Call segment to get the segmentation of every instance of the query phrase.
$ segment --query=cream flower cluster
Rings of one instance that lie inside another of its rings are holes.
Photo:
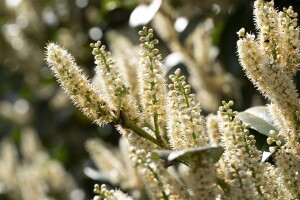
[[[138,170],[138,173],[142,175],[142,178],[146,184],[145,185],[149,194],[152,199],[190,199],[190,195],[189,193],[180,181],[173,177],[166,170],[161,162],[154,162],[149,151],[148,154],[145,150],[141,149],[139,150],[134,147],[130,148],[132,162]]]
[[[218,116],[211,114],[207,116],[206,124],[207,128],[207,133],[209,137],[209,139],[212,145],[219,145],[221,140],[220,135],[219,125],[220,121],[218,117]]]
[[[280,187],[280,191],[286,199],[299,199],[300,197],[300,189],[299,191],[300,185],[300,160],[295,157],[290,149],[284,147],[280,147],[280,148],[276,154],[276,160],[277,170],[279,175],[279,179],[278,183],[281,183]]]
[[[134,96],[136,101],[139,103],[139,86],[137,78],[136,79],[137,72],[139,68],[139,49],[141,49],[137,46],[134,46],[131,41],[130,41],[123,35],[122,34],[115,31],[110,31],[108,32],[107,33],[107,37],[109,44],[109,46],[117,63],[121,73],[124,77],[125,85],[127,85],[130,87],[132,95]]]
[[[164,74],[161,61],[161,55],[157,53],[160,51],[154,46],[159,43],[157,39],[152,40],[153,36],[153,29],[149,29],[143,26],[143,30],[139,31],[141,45],[140,45],[142,49],[140,53],[140,66],[138,74],[138,78],[140,89],[140,101],[143,108],[144,119],[152,119],[149,123],[154,125],[154,131],[156,138],[159,142],[159,143],[164,144],[161,133],[160,126],[165,118],[166,112],[165,108],[166,100],[166,90],[165,83]]]
[[[83,112],[85,114],[100,126],[107,123],[112,122],[112,116],[110,112],[112,112],[112,108],[108,105],[95,89],[87,78],[78,67],[74,61],[73,57],[64,49],[57,45],[53,43],[49,43],[47,46],[46,55],[46,60],[48,64],[51,68],[61,85],[72,100],[74,104],[78,106]]]
[[[100,80],[100,87],[102,95],[105,97],[107,102],[116,110],[121,109],[128,118],[132,119],[138,119],[138,112],[137,105],[131,97],[129,88],[125,85],[124,80],[120,72],[120,69],[115,64],[115,60],[111,58],[111,52],[104,50],[107,48],[99,41],[96,43],[92,43],[91,46],[93,49],[92,53],[95,59],[95,63],[97,66],[96,71],[97,75]]]
[[[182,149],[194,147],[204,146],[208,144],[208,138],[205,132],[205,123],[203,118],[200,114],[201,110],[200,105],[195,102],[195,95],[190,93],[191,86],[186,83],[184,76],[180,76],[181,70],[177,69],[174,74],[169,77],[173,84],[169,84],[168,101],[168,106],[170,111],[169,116],[169,122],[168,126],[170,130],[168,133],[170,138],[171,146],[177,149]]]
[[[100,186],[97,184],[95,184],[94,187],[94,193],[98,195],[94,196],[93,200],[104,200],[102,199],[109,200],[134,200],[131,197],[125,194],[119,190],[109,190],[107,189],[105,184],[104,184]]]
[[[254,5],[254,14],[258,33],[257,38],[253,35],[246,33],[243,28],[239,32],[240,39],[237,43],[240,62],[250,79],[253,83],[267,98],[271,100],[272,106],[271,112],[280,128],[281,133],[287,141],[287,145],[293,149],[295,155],[300,159],[300,101],[298,92],[293,82],[292,76],[299,70],[300,47],[299,32],[299,28],[297,25],[297,13],[294,12],[292,7],[284,8],[282,12],[278,12],[274,7],[274,1],[266,2],[262,0],[257,0]]]
[[[208,137],[206,134],[204,118],[200,114],[201,110],[200,105],[195,102],[195,95],[190,93],[191,86],[185,82],[186,77],[180,75],[182,70],[177,69],[174,74],[169,76],[172,83],[168,85],[169,90],[168,94],[167,103],[168,110],[167,117],[168,135],[170,144],[173,149],[178,150],[195,147],[200,147],[208,145]],[[215,173],[213,163],[209,160],[205,160],[201,163],[196,157],[190,161],[190,169],[188,172],[190,176],[188,184],[193,194],[192,199],[196,199],[200,197],[204,199],[215,199],[216,195],[213,186]]]
[[[247,188],[243,187],[248,187],[249,191],[253,191],[252,196],[258,198],[273,198],[274,191],[275,189],[269,185],[273,180],[269,177],[270,170],[275,170],[271,166],[266,163],[260,162],[261,152],[257,150],[255,144],[256,142],[254,136],[249,134],[249,130],[250,126],[245,124],[236,116],[236,112],[232,111],[231,107],[233,104],[232,100],[229,103],[223,102],[223,106],[221,106],[218,112],[220,118],[222,118],[222,122],[220,126],[221,132],[221,143],[225,150],[223,157],[226,166],[229,170],[228,178],[231,182],[233,186],[239,186],[235,188],[239,191],[239,192],[231,191],[231,195],[235,195],[240,192],[241,192]],[[243,183],[244,180],[247,183]],[[249,195],[252,192],[248,192]],[[242,177],[246,179],[240,178]]]
[[[299,185],[299,174],[300,142],[299,138],[300,134],[300,104],[299,95],[292,81],[292,77],[299,69],[299,29],[297,26],[297,13],[294,12],[292,7],[284,8],[282,12],[277,12],[274,8],[274,2],[255,1],[255,14],[257,25],[259,31],[257,40],[253,35],[247,34],[243,37],[244,30],[240,31],[241,38],[238,42],[238,51],[241,63],[243,67],[252,81],[263,94],[270,99],[272,104],[269,107],[270,112],[280,129],[280,135],[285,136],[286,144],[279,148],[278,152],[275,154],[277,178],[275,180],[278,186],[276,194],[278,199],[296,199],[300,198]],[[280,141],[270,138],[268,143],[276,142],[276,145],[282,145]],[[276,151],[276,147],[271,150]]]
[[[157,53],[160,51],[154,47],[159,43],[157,39],[152,40],[153,36],[153,29],[148,29],[144,26],[143,30],[139,31],[140,36],[140,41],[142,42],[141,47],[145,49],[140,52],[141,56],[140,65],[138,76],[139,74],[140,91],[141,103],[144,109],[145,118],[152,118],[155,125],[158,121],[160,124],[165,117],[166,112],[165,108],[166,100],[166,92],[164,74],[161,61],[161,55]]]
[[[242,121],[237,118],[235,118],[236,112],[233,112],[230,107],[234,104],[231,100],[229,103],[223,102],[223,106],[220,107],[218,113],[219,116],[223,121],[220,126],[221,132],[221,142],[225,150],[224,154],[223,154],[225,165],[228,168],[227,173],[227,178],[229,179],[232,186],[230,193],[231,198],[236,199],[240,198],[244,196],[248,199],[253,199],[258,198],[258,193],[261,193],[260,188],[255,188],[255,184],[252,176],[253,171],[243,162],[248,160],[248,153],[247,148],[249,143],[249,139],[253,138],[246,138],[248,134],[247,126],[243,125]],[[252,141],[251,147],[254,148],[254,145]]]
[[[189,179],[188,185],[191,189],[193,194],[192,198],[196,200],[200,198],[208,200],[212,200],[216,199],[218,192],[217,193],[217,188],[215,184],[215,174],[214,165],[212,161],[210,160],[203,160],[203,161],[199,163],[199,160],[195,160],[194,162],[191,162],[189,173],[190,178]]]

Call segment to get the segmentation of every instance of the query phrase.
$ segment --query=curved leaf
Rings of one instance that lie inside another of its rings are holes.
[[[243,112],[238,113],[238,115],[237,115],[243,122],[251,125],[251,128],[268,137],[270,136],[269,131],[272,130],[273,130],[278,134],[279,131],[277,127],[274,126],[274,121],[269,113],[266,106],[259,106],[258,107],[254,107],[246,110]]]
[[[158,157],[164,160],[165,162],[165,166],[167,167],[173,165],[177,162],[180,162],[185,164],[188,165],[191,160],[196,161],[200,163],[204,160],[212,159],[214,163],[218,161],[223,153],[224,151],[222,147],[220,146],[203,146],[205,147],[200,147],[187,149],[179,151],[175,151],[163,150],[153,152],[153,159],[154,157]]]
[[[265,106],[258,106],[250,108],[244,111],[251,114],[252,114],[259,117],[263,119],[271,124],[273,124],[274,126],[275,123],[267,107]]]
[[[278,128],[274,125],[274,121],[271,116],[266,106],[257,106],[257,107],[253,107],[248,109],[243,112],[238,113],[238,115],[237,115],[243,122],[251,125],[251,129],[253,129],[254,130],[249,133],[254,135],[256,140],[256,146],[259,150],[263,152],[262,159],[261,157],[261,162],[264,162],[270,158],[275,152],[270,152],[269,149],[270,145],[269,145],[266,140],[268,139],[266,138],[270,136],[270,130],[274,130],[277,135],[279,132]],[[283,139],[282,142],[284,142]]]

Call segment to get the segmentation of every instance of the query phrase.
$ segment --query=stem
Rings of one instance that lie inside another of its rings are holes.
[[[246,152],[248,155],[250,159],[251,156],[250,150],[247,143],[247,141],[246,136],[244,134],[244,138],[243,138],[245,143],[247,144],[245,146]],[[255,170],[254,167],[249,167],[249,168],[252,172],[252,177],[253,177],[255,181],[257,181],[257,177],[256,177],[257,175]],[[256,186],[256,188],[259,194],[263,197],[263,194],[259,186],[255,184]],[[244,127],[243,130],[241,131],[244,131]]]
[[[182,85],[180,85],[180,89],[183,94],[183,96],[184,96],[187,107],[188,108],[190,108],[190,102],[188,96],[188,95],[185,91]],[[192,137],[194,139],[196,139],[196,135],[194,131],[193,130]],[[189,120],[191,121],[189,122],[193,122],[193,116],[190,116]],[[178,78],[177,79],[178,81]]]
[[[152,167],[151,168],[149,164],[147,167],[152,173],[157,180],[160,181],[160,179],[158,175]],[[162,190],[163,199],[166,200],[170,199],[169,198],[167,194],[166,194],[164,190]],[[139,157],[143,163],[146,163],[146,160],[145,160],[139,156]]]
[[[187,108],[190,108],[190,103],[188,97],[188,96],[185,91],[182,85],[180,85],[180,89],[184,96],[186,104],[187,104]]]
[[[158,115],[155,111],[154,115],[154,119],[155,131],[155,135],[157,140],[160,144],[162,146],[165,148],[167,148],[167,146],[163,140],[160,134],[158,123]]]
[[[240,188],[242,189],[243,185],[242,178],[240,176],[239,171],[236,167],[235,170],[235,171],[237,175],[238,180],[240,184]],[[247,200],[248,200],[245,196],[244,198]]]
[[[155,132],[155,130],[150,123],[148,123],[145,119],[144,124],[144,125],[154,132]]]
[[[228,184],[220,178],[216,176],[215,178],[216,182],[221,188],[224,192],[226,196],[229,196],[230,192],[230,185]]]
[[[162,144],[161,144],[152,136],[147,132],[141,128],[137,126],[134,122],[128,119],[124,118],[124,122],[123,123],[124,125],[132,130],[140,136],[152,142],[160,147],[165,148]]]
[[[158,122],[158,116],[157,112],[154,112],[153,118],[155,127],[155,130],[154,130],[157,141],[161,144],[159,145],[165,148],[168,148],[164,141],[163,140],[160,134]],[[150,56],[148,56],[148,57],[150,64],[150,69],[153,73],[154,66],[153,68],[153,58]],[[153,105],[157,103],[156,94],[153,94],[152,99],[153,97],[152,101]],[[156,83],[154,82],[149,83],[151,84],[151,90],[153,90]],[[148,53],[152,52],[150,51],[152,50],[148,48]]]
[[[152,172],[155,178],[159,181],[160,180],[157,173],[155,173],[155,172],[150,166],[146,167]],[[169,199],[165,192],[165,191],[162,190],[163,199],[168,200]]]
[[[123,97],[119,96],[119,100],[117,114],[115,121],[119,121],[120,120],[121,110],[122,98]]]
[[[110,72],[110,68],[108,63],[107,65],[107,61],[105,56],[101,51],[101,49],[99,53],[102,59],[107,71]]]

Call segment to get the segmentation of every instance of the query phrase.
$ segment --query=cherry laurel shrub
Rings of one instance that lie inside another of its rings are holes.
[[[268,123],[262,119],[256,124],[249,124],[249,112],[239,113],[231,109],[233,102],[222,102],[217,115],[209,115],[206,120],[200,113],[202,109],[191,92],[191,88],[179,68],[169,78],[171,83],[167,85],[159,51],[155,46],[159,41],[153,38],[153,30],[145,27],[139,32],[141,44],[139,67],[137,71],[137,82],[139,90],[138,100],[128,86],[126,74],[121,72],[118,65],[100,41],[91,44],[96,66],[97,85],[93,84],[82,72],[75,62],[73,58],[65,49],[54,43],[49,43],[46,48],[46,60],[62,87],[76,106],[95,123],[100,126],[110,123],[114,124],[128,144],[130,160],[142,181],[150,199],[300,199],[300,102],[298,92],[293,82],[293,77],[299,69],[299,29],[297,25],[297,16],[292,7],[286,8],[279,12],[274,7],[273,1],[256,0],[254,6],[254,15],[257,31],[257,35],[246,33],[244,27],[238,32],[239,38],[237,45],[238,54],[241,65],[252,82],[263,95],[271,101],[265,108],[274,122],[268,125],[274,128],[260,130],[259,125]],[[94,188],[95,200],[102,199],[134,199],[120,190],[108,190],[105,185],[100,186],[96,184]],[[264,133],[267,137],[266,142],[268,148],[258,148],[254,135],[249,133],[252,128]],[[170,169],[173,164],[185,165],[187,173],[184,178]],[[272,162],[265,158],[266,154],[272,157]]]

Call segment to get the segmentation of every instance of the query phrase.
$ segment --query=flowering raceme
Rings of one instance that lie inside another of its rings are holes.
[[[300,103],[297,90],[291,80],[299,68],[299,30],[297,26],[296,14],[291,7],[280,12],[275,9],[272,1],[256,0],[254,14],[258,36],[246,33],[244,28],[238,32],[240,38],[237,44],[240,62],[247,75],[256,87],[271,101],[268,110],[273,118],[279,133],[270,129],[265,144],[269,145],[273,158],[271,162],[262,159],[266,149],[259,148],[255,137],[251,132],[252,126],[244,121],[238,112],[232,110],[233,101],[223,102],[217,115],[210,114],[206,120],[201,114],[201,108],[191,91],[191,87],[179,69],[169,76],[170,84],[167,85],[161,56],[156,46],[159,41],[154,38],[153,30],[144,27],[139,32],[141,44],[140,59],[137,70],[137,77],[124,78],[121,71],[126,71],[111,57],[111,53],[99,41],[91,44],[96,66],[96,79],[92,84],[77,66],[69,53],[58,45],[49,42],[46,49],[46,60],[60,83],[74,103],[92,120],[99,125],[113,123],[127,142],[129,157],[133,167],[151,199],[296,199],[300,199],[300,112]],[[108,161],[108,157],[113,156],[101,142],[89,142],[87,146],[90,152],[101,151],[97,162],[97,153],[92,153],[93,158],[102,170],[109,171],[115,168],[121,176],[110,179],[115,183],[119,181],[121,187],[126,187],[125,175],[134,173],[120,172],[126,168],[113,166],[113,163],[120,163],[115,160]],[[119,190],[108,190],[105,185],[95,185],[94,191],[96,195],[94,199],[133,199]],[[129,87],[129,82],[137,84],[138,94]],[[180,167],[173,167],[174,163]]]
[[[259,0],[255,2],[255,7],[254,11],[256,24],[258,31],[258,35],[256,40],[254,35],[248,34],[244,35],[245,30],[240,30],[239,34],[241,38],[237,42],[239,58],[242,66],[253,83],[271,102],[273,109],[270,110],[281,129],[281,131],[287,141],[287,144],[300,159],[300,133],[299,129],[300,119],[300,99],[295,84],[293,84],[292,77],[299,69],[299,49],[300,45],[299,36],[299,27],[297,27],[297,13],[294,12],[292,7],[286,8],[281,12],[277,12],[274,7],[274,1],[266,2]]]
[[[74,61],[71,55],[65,50],[59,46],[53,43],[49,43],[47,47],[46,58],[47,63],[51,68],[54,73],[58,78],[58,81],[65,90],[69,96],[73,101],[75,105],[82,109],[82,111],[96,123],[100,125],[107,123],[112,122],[112,116],[108,113],[113,111],[112,109],[97,92],[91,84],[86,77],[78,67]]]

